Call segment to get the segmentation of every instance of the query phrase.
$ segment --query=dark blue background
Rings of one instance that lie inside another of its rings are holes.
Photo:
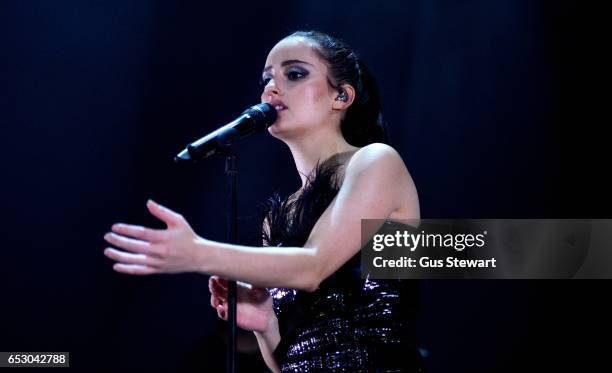
[[[591,51],[588,12],[567,1],[430,1],[340,2],[316,1],[261,3],[120,0],[116,1],[0,1],[0,82],[2,245],[0,351],[71,351],[72,371],[220,371],[225,361],[214,310],[210,307],[206,275],[192,274],[131,277],[114,273],[103,254],[103,234],[117,221],[160,226],[147,212],[144,204],[149,197],[182,213],[201,236],[224,241],[226,189],[222,159],[212,159],[195,166],[174,165],[172,158],[183,146],[236,117],[244,108],[259,102],[259,77],[268,51],[282,37],[296,29],[318,29],[342,37],[360,51],[378,79],[392,139],[417,184],[423,217],[509,218],[609,217],[607,187],[603,185],[605,146],[601,145],[588,84],[594,76]],[[587,281],[423,281],[418,343],[429,352],[428,363],[431,372],[490,372],[582,367],[598,356],[593,338],[608,321],[600,299],[609,292],[603,283]],[[283,144],[264,133],[239,147],[239,200],[241,243],[258,245],[258,204],[273,192],[292,193],[300,184],[289,152]],[[255,370],[255,365],[243,363],[241,371]]]

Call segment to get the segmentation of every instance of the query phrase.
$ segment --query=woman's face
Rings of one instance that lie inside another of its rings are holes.
[[[328,69],[323,60],[313,51],[311,42],[301,37],[294,37],[280,41],[271,51],[267,58],[262,76],[262,80],[265,87],[262,93],[261,103],[270,103],[277,109],[278,115],[276,122],[267,129],[273,136],[283,139],[289,139],[297,137],[309,131],[315,131],[330,128],[332,115],[332,105],[337,93],[330,85],[327,78]]]

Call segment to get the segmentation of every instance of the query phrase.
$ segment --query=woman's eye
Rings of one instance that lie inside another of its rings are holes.
[[[306,76],[306,74],[301,72],[295,71],[291,71],[287,73],[287,76],[290,81],[293,81],[301,79]]]
[[[260,85],[265,86],[263,87],[267,86],[267,85],[271,79],[272,78],[267,77],[266,78],[262,78],[260,81]]]

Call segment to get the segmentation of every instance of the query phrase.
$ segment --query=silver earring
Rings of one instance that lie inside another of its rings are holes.
[[[349,100],[348,99],[347,95],[345,91],[343,91],[338,95],[337,100],[345,102]]]

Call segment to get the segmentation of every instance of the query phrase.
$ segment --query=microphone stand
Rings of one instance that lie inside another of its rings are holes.
[[[230,184],[229,203],[229,209],[227,217],[228,231],[228,242],[234,244],[238,244],[237,225],[237,176],[238,172],[237,163],[237,157],[231,145],[222,152],[226,156],[225,165],[225,172],[229,179]],[[229,326],[228,333],[228,342],[226,360],[227,358],[227,373],[236,373],[236,338],[237,326],[236,322],[237,290],[237,286],[236,281],[228,280],[228,322]]]
[[[268,127],[276,120],[277,115],[272,105],[268,104],[259,104],[245,111],[240,118],[190,145],[175,157],[175,162],[193,160],[196,154],[207,156],[212,155],[217,149],[219,154],[226,155],[225,172],[229,179],[230,184],[229,207],[227,218],[228,230],[228,243],[238,244],[237,225],[237,157],[231,144],[239,140],[242,136],[246,136]],[[236,373],[236,340],[237,326],[236,322],[237,300],[237,283],[228,279],[228,322],[227,373]],[[240,126],[244,127],[244,123],[250,123],[250,128],[243,128],[245,133],[241,133]],[[215,137],[215,147],[211,141]]]

